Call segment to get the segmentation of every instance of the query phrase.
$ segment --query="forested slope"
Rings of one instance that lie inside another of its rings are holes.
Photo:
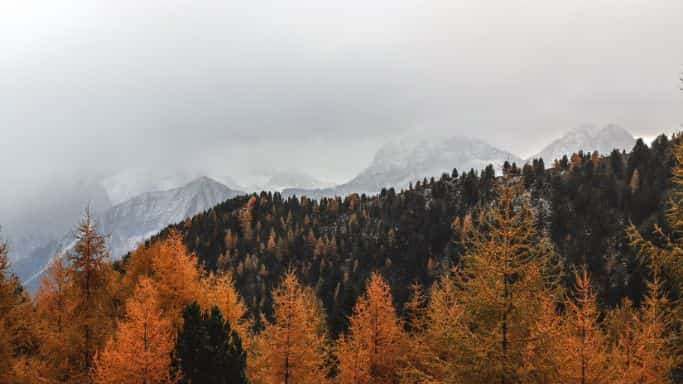
[[[462,253],[461,238],[477,221],[477,214],[495,198],[495,178],[493,168],[489,167],[479,172],[472,170],[419,181],[404,191],[384,190],[377,196],[354,195],[318,200],[292,197],[284,199],[277,193],[264,193],[234,198],[173,227],[182,233],[187,246],[209,270],[234,270],[237,287],[253,313],[271,313],[270,291],[285,271],[293,268],[305,284],[312,286],[324,303],[333,332],[337,333],[345,327],[345,320],[371,272],[379,271],[388,279],[398,305],[408,300],[409,286],[415,281],[427,287],[439,276],[457,264]],[[538,229],[549,234],[567,272],[585,263],[596,282],[600,302],[612,306],[625,296],[639,302],[644,291],[643,272],[626,240],[624,229],[631,221],[645,233],[651,233],[654,223],[664,224],[663,216],[673,159],[670,140],[661,135],[649,148],[640,139],[630,153],[614,152],[607,156],[583,153],[557,160],[547,170],[541,159],[523,166],[506,165],[504,172],[509,176],[521,178],[536,210]]]

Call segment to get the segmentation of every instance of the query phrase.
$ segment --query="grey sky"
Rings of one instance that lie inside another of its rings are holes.
[[[393,0],[299,1],[122,0],[116,1],[0,0],[0,169],[8,181],[0,195],[15,197],[36,186],[38,181],[149,164],[198,167],[241,178],[253,171],[270,168],[302,169],[319,178],[341,182],[354,175],[369,162],[377,146],[394,136],[417,131],[426,135],[469,134],[521,155],[531,154],[563,132],[584,123],[617,123],[640,135],[674,131],[683,119],[683,100],[677,80],[683,64],[683,1],[675,0],[397,1]]]

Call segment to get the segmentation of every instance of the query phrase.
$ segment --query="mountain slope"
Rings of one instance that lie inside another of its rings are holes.
[[[541,150],[538,154],[531,158],[542,158],[546,165],[550,166],[555,159],[559,159],[566,155],[570,155],[581,150],[585,152],[590,152],[597,151],[602,154],[609,154],[613,149],[624,150],[630,150],[636,141],[632,134],[623,128],[616,125],[608,125],[600,129],[590,127],[583,127],[570,131],[560,138],[552,142]]]
[[[163,191],[147,192],[115,206],[106,211],[99,221],[99,225],[102,232],[110,235],[109,244],[111,255],[115,258],[119,257],[131,250],[138,242],[142,241],[170,224],[178,222],[212,207],[225,200],[241,194],[241,192],[233,190],[216,181],[207,177],[201,177],[181,187]]]
[[[113,259],[118,259],[133,248],[138,242],[143,241],[167,226],[204,211],[226,200],[243,193],[229,188],[207,177],[200,177],[181,187],[162,191],[144,193],[110,208],[103,213],[95,216],[99,230],[108,236],[108,248]],[[33,285],[51,258],[61,255],[72,246],[73,237],[71,233],[65,235],[59,240],[54,240],[38,248],[29,256],[17,261],[13,266],[13,270],[26,284]]]
[[[491,164],[499,170],[505,161],[521,163],[522,159],[510,153],[492,146],[480,140],[463,137],[452,137],[447,139],[430,141],[426,140],[411,141],[406,139],[389,143],[382,147],[375,155],[371,164],[357,176],[348,182],[333,188],[309,190],[303,189],[287,189],[283,191],[283,195],[306,195],[310,197],[335,196],[341,196],[351,193],[364,193],[373,194],[378,192],[385,187],[393,187],[399,189],[407,187],[410,182],[421,180],[425,177],[440,177],[443,172],[450,174],[455,167],[460,171],[467,171],[471,169],[480,170]]]
[[[429,288],[434,280],[460,262],[468,227],[475,221],[480,207],[486,207],[495,195],[495,179],[487,172],[477,175],[461,172],[458,178],[447,176],[399,192],[390,190],[383,194],[315,200],[284,198],[279,194],[262,193],[253,196],[251,215],[244,216],[243,210],[252,196],[242,196],[229,200],[193,218],[190,222],[172,227],[184,235],[186,245],[209,270],[226,269],[232,272],[236,286],[253,313],[271,314],[271,289],[277,285],[284,272],[294,270],[302,282],[314,289],[323,302],[333,335],[343,331],[357,297],[362,293],[369,274],[376,270],[389,281],[396,305],[400,308],[410,295],[409,285],[416,281]],[[548,169],[530,163],[518,178],[528,189],[523,199],[529,199],[538,217],[538,224],[550,237],[554,251],[568,273],[574,268],[586,266],[591,274],[600,301],[609,305],[620,303],[623,298],[639,299],[643,289],[643,272],[624,232],[625,223],[634,223],[644,233],[651,233],[652,224],[661,217],[673,162],[670,144],[664,137],[653,146],[635,145],[632,152],[596,157],[586,154],[571,167],[567,164]],[[632,188],[632,178],[637,169],[641,183],[640,188]],[[225,235],[229,230],[233,241],[226,242]],[[165,231],[158,236],[162,238],[169,232]],[[561,280],[571,285],[570,278]]]
[[[269,191],[282,191],[282,190],[295,188],[302,189],[319,189],[333,187],[334,184],[316,179],[316,178],[305,173],[296,171],[285,171],[281,172],[278,172],[270,176],[264,184],[258,188],[254,189],[256,191],[264,190]]]

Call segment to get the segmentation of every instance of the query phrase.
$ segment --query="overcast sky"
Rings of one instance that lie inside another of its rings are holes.
[[[522,155],[530,154],[566,131],[585,123],[616,123],[642,136],[674,131],[683,119],[683,93],[677,80],[683,67],[683,0],[442,1],[350,0],[341,1],[99,0],[70,1],[0,0],[0,170],[5,178],[0,196],[15,196],[36,187],[38,181],[137,166],[198,167],[238,178],[266,169],[301,169],[321,179],[343,182],[367,165],[377,147],[392,137],[417,132],[426,135],[467,134]]]

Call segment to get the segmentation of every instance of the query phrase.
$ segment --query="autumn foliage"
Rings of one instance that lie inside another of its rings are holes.
[[[164,317],[159,304],[159,295],[151,280],[142,278],[132,296],[126,303],[126,316],[120,321],[114,336],[108,341],[103,350],[96,355],[92,376],[95,383],[102,384],[127,383],[143,383],[154,384],[173,383],[175,380],[170,371],[171,353],[174,347],[174,332],[170,319]]]
[[[264,330],[260,333],[255,342],[252,360],[249,370],[254,383],[269,384],[320,383],[325,382],[328,374],[327,357],[328,343],[321,306],[311,290],[301,285],[293,272],[288,272],[273,293],[274,307],[274,319],[266,322]]]
[[[0,242],[0,383],[220,383],[287,384],[504,383],[648,384],[671,383],[681,364],[681,260],[683,251],[683,167],[680,162],[674,170],[674,183],[667,227],[656,227],[653,236],[640,234],[632,225],[626,230],[643,276],[644,294],[636,300],[607,305],[598,294],[602,288],[588,268],[564,264],[549,239],[548,230],[539,222],[530,191],[521,187],[512,169],[496,182],[496,199],[444,224],[447,231],[452,230],[457,259],[426,257],[422,261],[434,278],[427,282],[397,281],[391,257],[382,257],[383,269],[364,271],[360,261],[352,259],[337,270],[340,283],[303,284],[298,268],[275,274],[264,266],[263,256],[282,263],[292,242],[302,243],[312,261],[301,267],[311,273],[335,273],[327,256],[348,245],[327,234],[299,228],[284,233],[263,229],[259,218],[275,221],[273,212],[260,212],[259,200],[252,196],[238,209],[239,225],[218,234],[226,248],[215,268],[204,267],[187,247],[188,240],[180,230],[171,230],[139,247],[113,266],[107,254],[106,240],[88,214],[77,228],[75,247],[52,261],[33,297],[9,273],[6,244]],[[353,234],[370,215],[361,210],[349,213],[349,225],[342,229]],[[258,254],[248,254],[239,238],[247,237],[263,244]],[[243,300],[244,287],[262,290],[258,300]],[[325,296],[328,310],[348,314],[341,320],[328,318],[321,297]],[[386,247],[411,246],[397,242],[396,230],[390,229]],[[636,172],[627,193],[646,187]],[[412,294],[407,303],[396,293],[409,287]],[[351,195],[349,203],[359,210],[363,199]],[[576,156],[571,167],[582,167],[586,159]],[[310,226],[320,218],[304,216],[300,220]],[[683,163],[683,147],[676,147],[676,155]],[[295,222],[290,211],[282,225]],[[600,165],[600,158],[593,155],[591,164]],[[247,255],[236,264],[232,256]],[[273,289],[265,289],[264,281],[272,282]],[[344,209],[331,202],[331,211]],[[255,272],[245,278],[242,270]],[[350,281],[359,281],[356,291]]]

